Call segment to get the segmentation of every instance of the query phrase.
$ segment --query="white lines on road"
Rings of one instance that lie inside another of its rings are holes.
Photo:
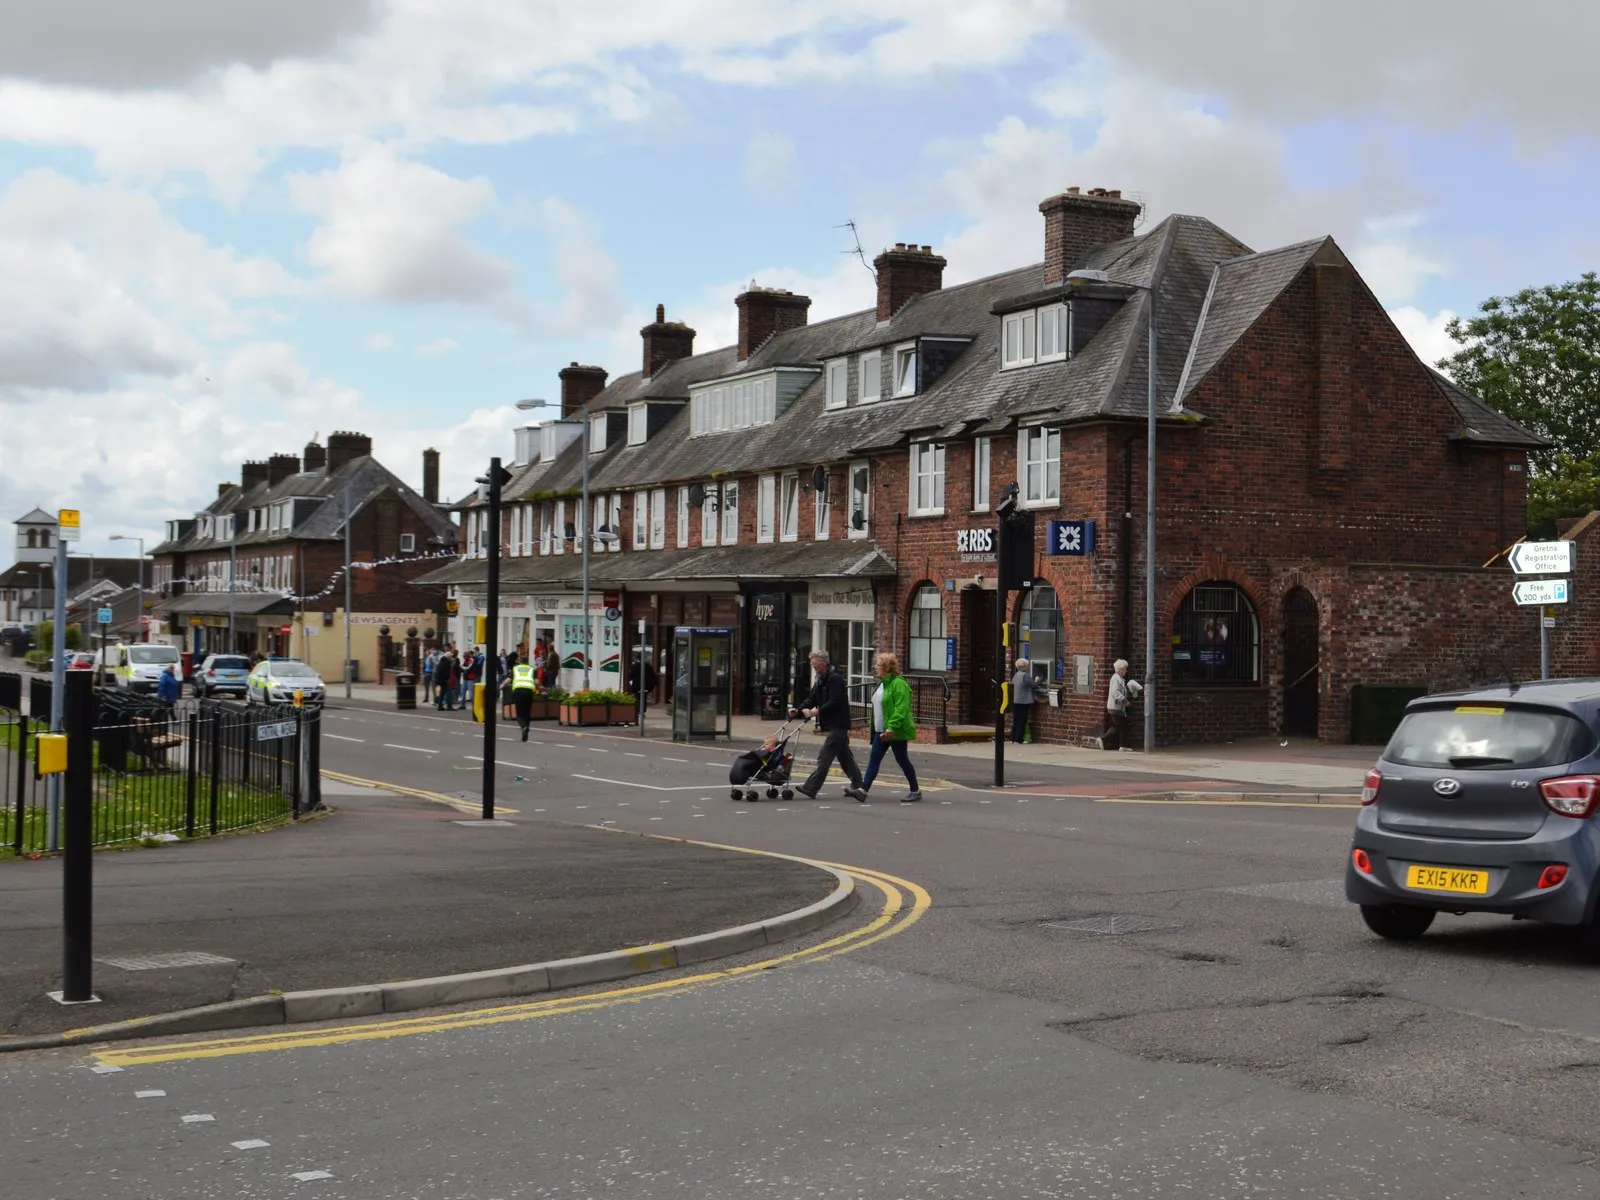
[[[189,1114],[181,1117],[181,1123],[186,1124],[210,1123],[216,1120],[212,1114]]]
[[[687,759],[663,756],[663,761],[682,763],[687,763],[691,761]]]
[[[293,1173],[292,1178],[298,1181],[303,1182],[333,1178],[332,1173],[324,1170],[314,1170]]]
[[[518,763],[496,757],[496,766],[510,767],[525,770],[539,770],[543,768],[532,765]],[[483,762],[482,756],[466,755],[461,756],[468,761]]]
[[[135,1097],[140,1099],[157,1098],[161,1098],[166,1096],[166,1091],[162,1089],[147,1089],[135,1091]]]
[[[96,1066],[91,1068],[92,1072],[98,1074],[104,1074],[117,1073],[121,1072],[123,1068],[112,1066]]]
[[[430,749],[419,747],[396,744],[385,743],[383,748],[389,748],[423,753],[432,755],[439,752],[434,749]]]
[[[270,1143],[261,1139],[248,1139],[230,1143],[235,1148],[241,1150],[248,1150],[269,1147]]]
[[[365,739],[345,736],[329,733],[325,735],[331,739],[364,744]]]
[[[643,758],[648,757],[644,754],[639,752],[624,752],[626,756]]]
[[[593,753],[610,753],[610,751],[599,747],[587,747],[588,750]]]
[[[574,773],[571,777],[590,781],[657,791],[660,792],[697,791],[701,785],[689,785],[672,787],[646,784],[633,781],[625,781]]]

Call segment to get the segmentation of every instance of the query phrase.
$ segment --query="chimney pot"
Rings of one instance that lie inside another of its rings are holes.
[[[308,472],[321,471],[326,467],[327,458],[325,449],[319,442],[312,440],[304,447],[302,459],[303,463],[303,469]]]
[[[665,323],[665,315],[664,304],[658,304],[656,308],[656,323]]]
[[[347,431],[337,431],[330,435],[327,445],[327,460],[326,469],[330,473],[338,470],[358,457],[371,456],[371,437],[362,433]]]
[[[807,324],[811,298],[784,289],[753,286],[736,298],[738,313],[738,361],[745,362],[775,335]]]
[[[594,397],[605,389],[608,374],[603,367],[582,365],[575,362],[558,372],[561,383],[561,414],[563,418],[569,418],[581,412]]]
[[[241,486],[246,492],[268,481],[268,469],[266,461],[252,460],[244,463],[241,468]]]
[[[1099,247],[1130,238],[1142,209],[1139,202],[1112,194],[1103,188],[1092,189],[1086,194],[1073,187],[1043,201],[1039,206],[1046,222],[1044,285],[1049,286],[1061,283],[1070,271],[1082,265],[1091,251]]]
[[[877,306],[876,319],[881,322],[889,320],[907,303],[918,296],[940,290],[942,286],[942,272],[948,260],[933,254],[933,247],[903,242],[877,256],[873,263],[877,276]]]
[[[422,473],[423,489],[423,498],[427,503],[436,504],[439,498],[439,477],[440,455],[439,450],[430,447],[424,450],[422,455],[423,465]]]
[[[664,305],[658,304],[656,310],[656,322],[641,329],[643,357],[642,373],[648,379],[677,359],[692,356],[695,331],[681,322],[667,322]]]
[[[296,473],[300,470],[300,458],[293,454],[275,454],[270,457],[267,464],[268,483],[274,487]]]

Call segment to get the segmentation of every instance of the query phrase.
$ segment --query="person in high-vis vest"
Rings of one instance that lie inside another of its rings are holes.
[[[535,669],[531,664],[514,661],[511,670],[511,692],[515,715],[521,730],[522,740],[527,742],[531,718],[531,707],[536,686]]]

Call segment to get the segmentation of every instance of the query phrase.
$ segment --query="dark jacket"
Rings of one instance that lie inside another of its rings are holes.
[[[811,692],[800,707],[817,709],[817,720],[825,731],[849,731],[851,724],[846,682],[842,674],[834,667],[830,666],[827,672],[815,681]]]
[[[169,703],[174,703],[181,697],[181,683],[174,672],[165,670],[158,680],[157,695],[159,700]]]

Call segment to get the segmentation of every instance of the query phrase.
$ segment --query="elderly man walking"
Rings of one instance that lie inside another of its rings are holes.
[[[815,674],[812,691],[798,710],[791,710],[791,714],[817,718],[825,734],[815,770],[795,791],[815,800],[826,780],[829,769],[836,758],[849,779],[852,791],[860,791],[863,777],[849,745],[850,717],[846,682],[838,670],[832,667],[826,652],[818,651],[810,655],[810,664]]]

